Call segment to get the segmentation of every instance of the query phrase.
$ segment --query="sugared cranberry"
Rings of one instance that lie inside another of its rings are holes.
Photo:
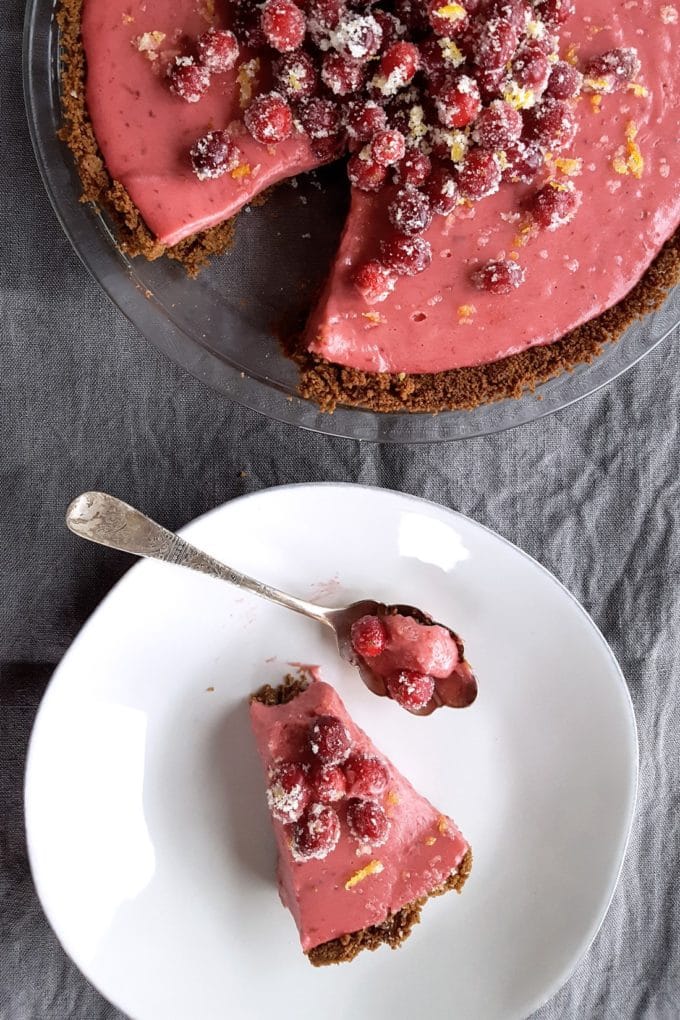
[[[323,44],[327,49],[329,33],[336,28],[346,11],[346,5],[345,0],[311,0],[307,7],[307,21],[309,33],[316,45]]]
[[[392,225],[398,233],[410,237],[420,234],[429,226],[432,220],[432,212],[428,197],[422,192],[412,186],[407,186],[399,190],[388,206],[388,217]]]
[[[531,182],[544,164],[543,152],[537,144],[533,142],[516,141],[504,148],[506,164],[503,170],[503,180],[509,181],[513,183],[527,183]]]
[[[308,736],[309,745],[312,753],[319,762],[328,765],[340,764],[345,761],[351,751],[351,740],[348,732],[340,719],[334,716],[324,715],[317,717],[310,722]]]
[[[232,12],[232,28],[239,41],[252,48],[262,48],[268,43],[261,27],[261,10],[252,0],[238,0],[231,6]]]
[[[552,231],[570,222],[576,214],[581,202],[581,193],[571,185],[560,185],[556,187],[554,182],[549,182],[534,194],[529,204],[530,213],[539,227]]]
[[[517,288],[524,282],[525,273],[518,263],[507,259],[499,259],[497,260],[489,260],[473,272],[472,281],[477,288],[493,294],[509,294],[512,290]]]
[[[239,164],[241,156],[239,148],[226,131],[214,131],[197,140],[190,152],[190,156],[194,172],[199,180],[217,179],[225,173],[235,169]]]
[[[562,25],[575,12],[575,5],[574,0],[536,0],[536,9],[541,19],[552,28],[556,28]]]
[[[498,16],[487,18],[483,16],[475,24],[471,33],[471,47],[473,58],[478,67],[486,69],[497,69],[504,68],[515,52],[519,36],[519,29],[505,18]]]
[[[394,289],[396,281],[395,273],[376,260],[371,260],[362,266],[356,271],[353,281],[355,286],[368,304],[374,304],[384,301]]]
[[[395,237],[391,239],[382,241],[380,245],[380,253],[383,263],[390,269],[399,275],[416,275],[427,269],[432,260],[432,251],[430,243],[421,237]]]
[[[565,102],[545,97],[538,105],[524,112],[524,134],[526,139],[533,141],[550,150],[560,150],[568,146],[573,140],[576,134],[577,124],[573,109]]]
[[[363,62],[379,52],[382,41],[382,28],[376,19],[370,14],[349,13],[342,17],[330,37],[331,45],[336,51],[349,58]]]
[[[512,62],[511,74],[515,81],[522,87],[540,93],[545,89],[550,73],[550,65],[546,49],[540,41],[530,39],[519,48]]]
[[[363,755],[351,755],[344,767],[348,793],[356,797],[368,798],[381,796],[386,790],[389,778],[387,770],[381,761],[375,757]]]
[[[384,109],[372,100],[355,99],[346,104],[344,114],[345,124],[350,138],[359,142],[369,141],[374,135],[386,127],[387,121]]]
[[[202,34],[197,41],[197,50],[200,63],[212,73],[225,73],[233,68],[239,56],[239,47],[237,39],[233,32],[226,30],[213,28]]]
[[[280,93],[274,92],[258,95],[244,113],[244,123],[251,136],[257,141],[263,144],[269,144],[282,141],[291,136],[293,128],[293,119],[291,109],[284,97]]]
[[[353,622],[351,629],[351,641],[353,649],[364,658],[373,658],[383,652],[387,641],[387,633],[384,623],[377,615],[366,615]]]
[[[394,0],[394,11],[398,19],[405,25],[407,29],[414,33],[421,33],[425,31],[429,28],[426,5],[420,0]]]
[[[631,47],[613,49],[591,60],[587,65],[585,71],[586,85],[589,85],[588,79],[602,82],[607,84],[596,87],[596,91],[616,91],[635,79],[639,72],[641,64],[636,49]]]
[[[501,179],[501,172],[492,153],[479,149],[475,149],[469,152],[458,173],[458,187],[461,194],[464,198],[476,201],[495,193],[498,189]]]
[[[463,127],[470,123],[477,117],[482,105],[479,90],[474,79],[467,75],[461,75],[445,79],[437,84],[434,90],[434,101],[439,121],[446,127],[451,128]]]
[[[565,100],[575,98],[579,95],[583,84],[583,76],[579,70],[565,61],[557,61],[552,68],[544,96],[560,100]]]
[[[300,100],[310,97],[316,90],[318,79],[317,72],[312,58],[303,50],[297,50],[293,52],[283,55],[275,61],[273,66],[274,84],[275,88],[289,100]]]
[[[376,133],[371,140],[370,145],[371,157],[377,162],[385,166],[389,166],[399,162],[404,157],[406,149],[405,138],[400,131],[387,129]]]
[[[451,38],[463,31],[467,24],[468,16],[465,7],[456,0],[431,0],[428,4],[428,17],[431,26],[436,35]]]
[[[340,128],[340,115],[338,107],[334,101],[317,97],[313,97],[302,102],[298,108],[298,115],[305,131],[313,139],[327,139],[338,135]]]
[[[484,8],[483,17],[487,19],[499,18],[510,24],[522,34],[527,21],[532,15],[532,7],[528,0],[487,0]]]
[[[523,122],[521,114],[508,103],[502,100],[494,100],[480,112],[473,129],[473,139],[483,148],[495,151],[503,150],[521,136]]]
[[[405,27],[394,14],[379,9],[375,9],[372,14],[382,29],[382,39],[381,48],[384,50],[404,35]]]
[[[419,66],[419,53],[414,43],[400,41],[391,45],[384,53],[380,61],[380,74],[386,79],[385,94],[392,94],[409,83],[415,75]]]
[[[348,177],[353,186],[365,191],[378,191],[386,181],[387,169],[372,159],[365,148],[360,153],[356,153],[350,157],[347,166]]]
[[[346,139],[343,132],[331,138],[312,140],[311,147],[315,155],[318,159],[326,162],[337,160],[346,153]]]
[[[344,771],[337,765],[314,765],[310,771],[309,780],[313,793],[314,799],[324,804],[337,802],[345,796],[347,784]]]
[[[272,815],[281,822],[286,823],[297,821],[310,801],[312,794],[305,766],[298,763],[283,763],[270,769],[267,793],[267,802]]]
[[[458,187],[453,173],[439,166],[434,168],[425,185],[425,190],[430,202],[432,211],[440,215],[448,215],[456,208],[458,196]]]
[[[414,149],[408,151],[404,157],[394,169],[394,177],[395,183],[406,185],[410,185],[417,186],[423,183],[429,177],[432,167],[431,161],[428,156]]]
[[[476,74],[476,80],[482,96],[485,101],[489,101],[500,96],[503,92],[503,88],[507,75],[505,67],[499,68],[484,68],[479,70]]]
[[[333,94],[342,96],[356,92],[361,88],[365,81],[366,73],[364,66],[358,61],[335,52],[330,51],[323,54],[321,69],[321,77],[324,83]]]
[[[261,17],[261,27],[269,45],[280,52],[289,52],[299,48],[304,38],[306,30],[306,24],[304,15],[300,8],[291,0],[266,0],[262,8]]]
[[[352,835],[361,842],[376,847],[383,845],[389,836],[390,823],[383,808],[374,800],[351,797],[347,805],[347,821],[349,829]]]
[[[389,696],[403,707],[409,710],[416,711],[425,707],[431,699],[435,688],[434,681],[432,677],[409,670],[403,670],[388,677],[386,685]]]
[[[291,851],[294,858],[299,861],[314,859],[324,859],[336,846],[340,837],[340,823],[337,815],[333,808],[317,802],[310,805],[304,812],[295,826],[292,836]]]
[[[207,68],[195,62],[192,56],[177,56],[168,71],[168,75],[171,91],[180,98],[189,103],[194,103],[199,101],[210,86],[210,73]]]

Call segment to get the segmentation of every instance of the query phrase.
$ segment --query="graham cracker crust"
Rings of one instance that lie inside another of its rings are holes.
[[[616,341],[632,323],[659,308],[680,278],[680,231],[675,232],[631,291],[618,304],[550,344],[535,347],[493,363],[419,375],[404,373],[367,373],[328,362],[300,348],[300,336],[284,345],[285,352],[297,362],[300,370],[299,395],[317,404],[322,411],[331,413],[340,405],[382,412],[438,413],[449,410],[470,410],[481,405],[510,398],[516,399],[552,378],[598,357],[606,344]],[[213,256],[221,255],[232,245],[235,219],[196,234],[171,247],[159,243],[149,231],[124,187],[109,176],[96,141],[85,103],[86,62],[79,31],[83,0],[58,0],[57,21],[60,29],[63,126],[59,135],[73,153],[82,184],[82,202],[91,202],[106,211],[115,224],[120,249],[131,257],[141,256],[152,261],[164,255],[182,264],[188,275],[194,278]]]
[[[306,954],[312,966],[319,967],[349,962],[364,950],[374,951],[384,945],[396,950],[409,936],[420,920],[422,908],[430,898],[442,895],[453,890],[460,893],[472,869],[472,852],[469,848],[458,866],[443,883],[431,891],[428,895],[409,902],[382,922],[323,943],[309,950]],[[257,701],[268,706],[286,704],[307,688],[310,680],[302,673],[298,676],[288,675],[281,684],[276,686],[265,685],[250,696],[250,701]]]

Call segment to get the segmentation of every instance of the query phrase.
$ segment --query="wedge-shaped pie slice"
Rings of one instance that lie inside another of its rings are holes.
[[[288,680],[278,688],[265,687],[251,698],[251,722],[267,780],[267,797],[278,847],[279,896],[295,918],[304,952],[314,966],[350,961],[363,949],[375,949],[384,943],[396,949],[409,935],[427,898],[454,889],[460,892],[471,870],[471,849],[453,822],[416,790],[352,720],[335,690],[324,681]]]

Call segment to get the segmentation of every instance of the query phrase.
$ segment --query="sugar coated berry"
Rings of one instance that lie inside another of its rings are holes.
[[[301,9],[291,0],[266,0],[261,10],[261,29],[271,47],[281,52],[288,52],[297,49],[303,41],[306,31],[306,24],[305,17]]]
[[[480,94],[475,80],[468,75],[460,75],[447,78],[437,84],[434,90],[434,101],[439,121],[446,127],[451,128],[463,127],[472,122],[477,116],[482,107]]]
[[[198,102],[209,88],[211,79],[209,70],[194,61],[193,57],[187,56],[177,56],[169,68],[168,75],[171,91],[180,98],[189,103]]]
[[[417,150],[413,149],[408,151],[404,157],[394,169],[394,177],[395,183],[416,186],[421,185],[430,175],[432,168],[431,158]]]
[[[340,837],[340,824],[338,816],[334,809],[316,801],[308,806],[296,824],[292,833],[291,852],[296,861],[304,861],[312,859],[324,859],[336,847]]]
[[[410,670],[402,670],[388,677],[386,683],[387,691],[390,697],[403,707],[412,711],[416,711],[425,707],[431,699],[436,685],[432,677]]]
[[[399,41],[391,45],[382,55],[379,67],[380,73],[385,80],[382,90],[386,96],[393,94],[406,85],[413,79],[419,67],[419,53],[415,44],[403,41]]]
[[[574,0],[536,0],[536,10],[542,20],[551,28],[556,28],[562,25],[575,12],[575,5]]]
[[[476,21],[470,34],[470,42],[473,59],[479,68],[490,69],[502,69],[511,59],[516,49],[519,36],[519,29],[508,20],[500,16],[488,17],[484,16]]]
[[[273,64],[273,75],[275,89],[285,96],[289,101],[298,101],[312,96],[316,89],[318,81],[318,77],[314,61],[304,50],[297,50],[280,56]]]
[[[352,186],[364,191],[379,191],[386,181],[387,171],[385,167],[371,159],[366,148],[351,156],[347,165],[347,173]]]
[[[348,793],[356,797],[377,797],[382,795],[387,788],[389,779],[387,769],[377,757],[357,754],[350,757],[345,764],[344,769]]]
[[[390,828],[390,823],[384,810],[378,802],[372,799],[364,799],[352,796],[347,803],[347,823],[351,834],[362,843],[375,847],[382,846],[387,840]]]
[[[576,214],[581,202],[581,193],[576,190],[572,182],[564,184],[552,181],[547,183],[535,193],[529,203],[529,210],[533,218],[539,227],[552,231],[570,222]]]
[[[478,289],[494,294],[508,294],[523,284],[525,277],[525,273],[518,263],[507,259],[499,259],[497,260],[489,260],[475,270],[472,275],[472,281]]]
[[[291,109],[284,97],[280,93],[274,92],[258,95],[244,113],[244,123],[251,136],[257,141],[263,144],[270,144],[282,141],[289,137],[293,130],[293,118]]]
[[[586,84],[591,90],[612,92],[624,87],[627,83],[632,82],[639,72],[641,66],[637,50],[631,47],[614,49],[592,59],[585,68]]]
[[[480,149],[476,149],[469,152],[458,174],[458,187],[462,197],[477,201],[494,193],[498,190],[501,179],[501,171],[492,153]]]
[[[190,151],[190,156],[194,172],[200,181],[220,178],[225,173],[233,170],[240,164],[241,152],[233,139],[224,131],[213,131],[198,139]]]
[[[432,251],[430,243],[421,237],[397,237],[380,242],[380,254],[382,262],[390,269],[399,275],[415,275],[427,269],[432,260]]]
[[[324,804],[337,802],[345,796],[347,784],[344,771],[337,765],[328,765],[314,764],[310,771],[309,780],[313,793],[314,799]]]
[[[199,36],[196,46],[200,63],[212,73],[225,73],[233,68],[239,56],[239,45],[235,34],[228,30],[212,28]]]
[[[544,164],[544,156],[540,147],[535,143],[518,140],[505,147],[503,151],[505,158],[505,165],[503,171],[503,181],[528,183],[532,181]]]
[[[558,61],[553,64],[544,96],[560,100],[575,99],[580,93],[583,85],[583,75],[579,70],[565,61]]]
[[[312,792],[308,779],[306,767],[298,763],[282,763],[269,770],[269,783],[266,795],[269,808],[275,818],[284,823],[289,823],[298,820],[311,799]]]
[[[379,52],[382,41],[382,29],[378,21],[370,14],[363,14],[352,12],[341,17],[337,25],[330,34],[329,39],[331,47],[344,56],[363,62]]]
[[[505,66],[500,68],[487,68],[479,69],[476,74],[476,80],[482,96],[485,101],[489,101],[500,96],[507,78]]]
[[[375,9],[372,14],[380,26],[382,33],[382,42],[381,46],[383,50],[387,49],[390,45],[398,40],[405,32],[405,27],[396,16],[386,11],[379,9]]]
[[[321,77],[323,82],[333,94],[342,96],[356,92],[361,88],[365,80],[366,74],[363,64],[353,58],[346,57],[333,51],[328,51],[323,55],[321,67]]]
[[[570,105],[563,101],[549,98],[545,98],[538,105],[524,112],[524,137],[552,151],[558,151],[567,147],[574,139],[577,128],[576,118]]]
[[[260,48],[267,45],[267,40],[261,28],[261,10],[252,0],[237,0],[231,5],[232,15],[231,26],[239,41],[252,48]]]
[[[330,31],[335,28],[346,11],[347,7],[345,0],[312,0],[307,6],[307,20],[308,30],[314,42],[318,45],[322,44],[325,49],[329,44],[328,40]]]
[[[356,271],[353,278],[354,285],[365,300],[367,304],[374,304],[384,301],[394,289],[396,281],[396,275],[390,270],[377,260],[370,260]],[[359,651],[352,636],[353,646]],[[365,656],[365,652],[358,652]]]
[[[422,192],[412,186],[406,186],[399,190],[388,206],[388,217],[392,225],[398,233],[410,237],[422,233],[430,224],[432,220],[432,212],[428,197]]]
[[[468,14],[466,8],[455,0],[430,0],[428,7],[428,18],[433,31],[439,36],[451,38],[461,33],[468,23]]]
[[[430,27],[427,18],[427,9],[423,0],[394,0],[393,6],[395,14],[398,18],[411,32],[420,34],[424,32]]]
[[[353,622],[351,629],[351,641],[354,651],[365,658],[372,658],[379,655],[384,651],[387,639],[387,632],[384,623],[377,615],[366,615]]]
[[[425,191],[430,202],[430,206],[433,212],[440,215],[448,215],[456,208],[458,199],[458,187],[453,173],[442,166],[436,166],[425,184]]]
[[[384,166],[389,166],[399,162],[405,155],[406,147],[404,135],[400,131],[387,129],[376,133],[371,140],[369,147],[372,159]]]
[[[327,139],[337,135],[340,130],[340,114],[337,104],[332,100],[317,97],[313,97],[301,103],[298,109],[298,115],[305,131],[313,139]]]
[[[344,113],[344,120],[348,135],[352,139],[359,142],[369,141],[376,133],[384,129],[387,124],[387,118],[384,109],[373,100],[354,99],[349,101],[346,105]]]
[[[486,20],[498,18],[510,24],[520,32],[524,31],[527,20],[531,17],[533,12],[528,0],[487,0],[484,9],[483,16]]]
[[[349,755],[351,748],[351,742],[350,735],[340,719],[334,716],[324,715],[315,718],[309,723],[308,738],[309,746],[314,757],[323,764],[332,765],[344,762]]]
[[[543,43],[537,40],[530,39],[519,48],[512,62],[511,73],[514,80],[523,88],[529,89],[536,93],[542,93],[546,86],[550,73],[550,64],[548,58],[548,52]]]
[[[472,136],[474,140],[483,148],[495,151],[503,150],[514,141],[520,138],[522,132],[523,122],[520,112],[503,100],[494,100],[481,111],[474,125]]]

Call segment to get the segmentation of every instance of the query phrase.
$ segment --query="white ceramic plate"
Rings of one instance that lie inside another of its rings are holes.
[[[324,485],[277,488],[234,501],[197,520],[184,531],[192,541],[231,564],[305,597],[336,605],[364,596],[415,603],[461,630],[481,684],[475,706],[419,720],[367,692],[349,668],[336,661],[330,640],[313,623],[180,568],[145,562],[134,567],[99,608],[66,655],[45,695],[31,740],[26,779],[26,818],[31,865],[41,902],[66,951],[102,993],[137,1020],[222,1020],[226,1017],[326,1020],[460,1017],[466,1020],[524,1017],[558,989],[593,939],[616,887],[634,809],[637,774],[637,733],[627,687],[611,651],[585,611],[545,569],[505,540],[458,514],[402,494],[354,486]],[[265,680],[278,681],[290,662],[320,663],[357,721],[420,789],[458,822],[474,847],[474,869],[465,891],[429,903],[422,923],[402,950],[367,953],[349,965],[315,971],[301,955],[292,919],[279,903],[274,878],[274,846],[264,802],[261,773],[248,726],[246,696]]]

